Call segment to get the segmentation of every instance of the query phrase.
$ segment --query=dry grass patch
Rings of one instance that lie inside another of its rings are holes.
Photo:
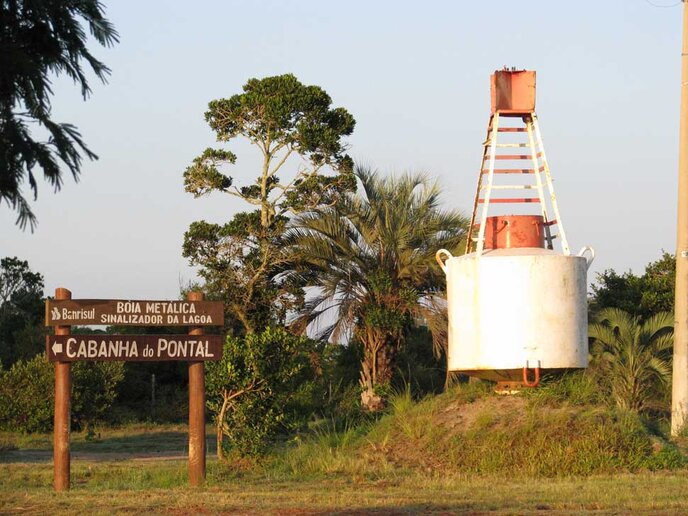
[[[76,477],[80,478],[85,469],[102,469],[74,486],[69,493],[53,493],[49,486],[0,487],[0,514],[111,514],[115,513],[188,514],[309,514],[327,513],[364,514],[368,513],[503,514],[548,514],[675,514],[688,512],[688,501],[682,491],[688,480],[687,473],[650,473],[582,478],[537,479],[482,476],[412,474],[394,479],[371,480],[342,477],[331,479],[281,481],[259,477],[225,478],[214,473],[209,476],[208,487],[196,490],[185,487],[186,479],[183,473],[167,487],[161,487],[156,481],[171,465],[164,463],[152,463],[145,466],[151,476],[147,479],[119,469],[110,473],[130,480],[117,488],[107,486],[104,477],[109,465],[102,463],[78,465]],[[14,486],[23,474],[36,477],[33,473],[16,468],[9,472]],[[0,473],[5,478],[8,471],[3,469]],[[177,464],[182,471],[186,464]]]

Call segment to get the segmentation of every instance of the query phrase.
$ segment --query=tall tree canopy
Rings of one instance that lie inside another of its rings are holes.
[[[82,153],[91,160],[98,158],[86,145],[74,125],[54,121],[51,116],[51,74],[58,75],[65,74],[78,84],[85,99],[91,91],[84,66],[90,68],[104,83],[110,70],[91,54],[86,45],[87,35],[81,21],[86,23],[91,35],[102,45],[109,46],[118,41],[118,35],[111,23],[105,18],[102,4],[96,0],[0,0],[0,109],[0,204],[4,201],[18,214],[17,223],[22,228],[29,226],[33,229],[37,221],[22,191],[23,182],[27,181],[35,199],[39,190],[35,170],[41,169],[45,178],[56,191],[60,189],[63,182],[61,162],[77,180],[81,169]],[[32,130],[38,129],[48,135],[46,141],[39,141]]]
[[[17,258],[7,257],[0,260],[0,363],[6,367],[11,365],[20,358],[31,358],[43,348],[44,324],[43,326],[44,306],[43,300],[44,282],[42,275],[31,271],[28,262]]]
[[[355,187],[351,160],[345,152],[344,137],[352,133],[356,121],[343,107],[333,108],[330,96],[321,87],[304,85],[291,74],[250,80],[243,86],[243,93],[210,102],[205,118],[220,142],[229,142],[239,138],[245,139],[258,149],[262,158],[255,182],[240,185],[225,171],[236,164],[237,156],[229,150],[208,148],[185,170],[185,189],[197,198],[216,191],[238,198],[253,207],[252,211],[237,213],[227,224],[216,224],[203,221],[194,222],[185,235],[183,253],[193,265],[198,265],[209,297],[222,299],[239,323],[237,329],[249,333],[265,327],[269,322],[280,321],[299,303],[302,296],[299,286],[280,279],[286,264],[283,237],[289,216],[325,204],[331,204],[344,192]]]
[[[325,323],[321,336],[338,340],[351,334],[363,344],[364,354],[361,366],[362,404],[370,410],[377,410],[384,402],[384,395],[391,379],[394,356],[414,318],[433,319],[441,309],[442,304],[436,302],[443,293],[445,278],[434,262],[435,251],[443,247],[458,253],[465,236],[467,219],[457,212],[441,210],[439,206],[439,186],[421,175],[408,175],[398,178],[384,178],[364,168],[358,168],[356,173],[363,187],[360,195],[349,194],[335,205],[322,207],[297,217],[289,234],[289,241],[298,277],[316,292],[307,302],[299,320],[302,329],[314,322]]]

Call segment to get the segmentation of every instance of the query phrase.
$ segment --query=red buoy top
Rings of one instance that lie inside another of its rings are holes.
[[[533,113],[535,109],[536,72],[527,70],[517,70],[512,68],[496,71],[491,75],[491,112],[509,116],[518,116]]]
[[[509,215],[505,216],[495,216],[487,218],[485,232],[485,249],[501,249],[531,247],[540,248],[544,248],[544,220],[542,216],[538,215]]]

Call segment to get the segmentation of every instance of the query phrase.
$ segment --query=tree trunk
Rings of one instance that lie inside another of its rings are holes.
[[[272,222],[270,214],[270,203],[268,187],[268,181],[270,173],[270,165],[272,158],[270,151],[266,147],[266,151],[264,158],[263,166],[260,184],[261,192],[261,226],[265,233]]]
[[[219,420],[216,424],[216,453],[218,460],[223,461],[225,460],[225,456],[223,446],[224,436],[222,423]]]
[[[244,328],[246,333],[254,333],[254,330],[249,318],[243,306],[242,306],[233,303],[232,308],[235,314]],[[250,299],[246,299],[246,306],[250,306]]]
[[[394,353],[394,349],[384,337],[377,335],[368,335],[368,339],[363,340],[364,348],[364,357],[361,364],[360,383],[362,388],[361,397],[361,404],[364,409],[371,412],[376,412],[384,408],[387,400],[382,397],[375,388],[387,385],[391,382],[392,376],[392,361]]]
[[[360,384],[362,388],[361,395],[361,405],[363,409],[369,412],[376,412],[384,408],[386,402],[375,391],[375,386],[373,383],[373,378],[371,368],[365,359],[364,360],[361,365],[360,380]]]
[[[376,362],[377,366],[376,380],[379,385],[391,383],[393,372],[392,364],[394,353],[394,349],[390,344],[386,343],[381,346],[377,353],[377,358]]]
[[[226,457],[225,456],[223,444],[224,442],[224,420],[229,403],[229,398],[227,393],[223,393],[223,404],[217,418],[216,425],[216,447],[217,445],[216,453],[217,457],[220,461],[224,461]]]

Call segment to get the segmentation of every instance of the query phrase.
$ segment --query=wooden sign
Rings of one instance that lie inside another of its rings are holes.
[[[46,335],[46,349],[49,361],[56,362],[89,361],[216,361],[221,360],[224,337],[218,335],[121,335],[95,334],[81,335]]]
[[[222,302],[202,301],[164,301],[142,300],[47,300],[46,305],[46,326],[89,325],[157,326],[222,326],[224,322],[224,310]]]
[[[205,361],[221,359],[224,337],[219,335],[205,335],[202,326],[221,326],[224,322],[224,310],[222,302],[205,302],[201,292],[189,292],[185,301],[105,300],[71,300],[72,294],[67,288],[56,288],[55,299],[46,301],[46,326],[54,326],[55,335],[45,337],[48,360],[55,363],[53,474],[53,486],[56,491],[69,490],[71,473],[70,435],[71,413],[71,361],[187,361],[189,376],[189,482],[191,486],[201,486],[205,481],[206,469],[205,406]],[[71,334],[71,325],[187,326],[189,335],[143,335]]]

